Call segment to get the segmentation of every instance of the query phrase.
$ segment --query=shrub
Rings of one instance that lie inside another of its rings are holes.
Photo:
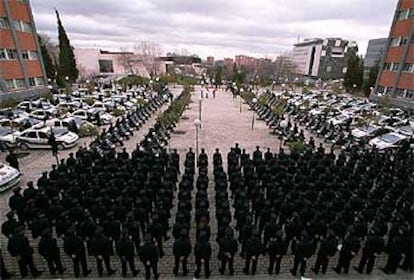
[[[112,110],[112,114],[116,117],[121,116],[125,113],[125,110],[118,108],[116,108]]]

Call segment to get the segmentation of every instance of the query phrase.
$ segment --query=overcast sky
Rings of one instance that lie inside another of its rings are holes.
[[[38,31],[56,39],[57,35],[56,17],[53,9],[57,8],[72,45],[76,47],[97,47],[111,50],[132,49],[135,43],[141,41],[151,41],[160,44],[164,52],[186,50],[203,58],[210,55],[220,58],[243,54],[261,57],[275,58],[278,54],[292,50],[292,46],[299,38],[326,37],[341,37],[345,39],[354,40],[359,44],[361,54],[365,54],[368,40],[374,38],[387,37],[397,0],[201,0],[31,0],[33,12]]]

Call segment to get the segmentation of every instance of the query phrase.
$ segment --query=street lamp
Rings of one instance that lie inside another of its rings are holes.
[[[353,84],[353,93],[355,93],[357,86],[356,84]]]
[[[194,125],[196,129],[195,139],[196,145],[196,161],[198,161],[199,147],[199,130],[201,126],[201,120],[199,119],[195,119],[194,121]]]
[[[253,109],[252,112],[253,112],[252,117],[252,131],[254,128],[254,123],[255,115],[254,106],[257,102],[257,100],[258,99],[254,98],[252,100],[253,105],[252,108]]]
[[[241,88],[240,91],[240,114],[242,111],[242,95],[244,91],[244,88]]]
[[[283,141],[284,131],[287,127],[288,125],[288,121],[284,120],[282,120],[279,125],[281,129],[281,131],[279,137],[280,142],[279,143],[279,151],[281,150]]]
[[[201,121],[202,120],[201,116],[202,114],[202,102],[203,100],[200,96],[198,100],[199,102],[199,120]]]

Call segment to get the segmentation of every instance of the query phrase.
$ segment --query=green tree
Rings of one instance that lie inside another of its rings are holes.
[[[237,85],[239,85],[243,83],[245,79],[245,72],[241,69],[237,67],[236,63],[234,63],[233,66],[233,74],[234,76],[233,81],[236,82]]]
[[[369,96],[370,92],[370,88],[375,86],[375,85],[378,75],[380,69],[379,65],[379,61],[376,61],[376,62],[374,66],[370,68],[369,72],[368,77],[364,82],[364,84],[363,89],[366,96]]]
[[[356,51],[351,51],[348,57],[347,64],[347,71],[344,78],[344,85],[347,91],[349,92],[353,92],[357,89],[361,89],[361,88],[363,81],[363,59],[356,54]],[[356,88],[354,88],[354,85],[356,85]]]
[[[65,30],[60,19],[59,14],[57,10],[55,10],[57,16],[58,24],[59,53],[59,58],[58,75],[57,79],[58,85],[62,87],[65,86],[66,81],[66,77],[68,77],[68,81],[72,83],[77,80],[79,72],[77,68],[72,46],[71,47],[70,42]]]
[[[47,77],[52,80],[53,80],[57,77],[55,77],[56,68],[51,57],[47,48],[44,41],[43,41],[41,36],[38,35],[38,38],[41,50],[41,54],[43,58],[45,68]]]
[[[214,76],[214,82],[216,86],[219,85],[221,85],[222,81],[223,68],[221,66],[217,66],[215,67]]]

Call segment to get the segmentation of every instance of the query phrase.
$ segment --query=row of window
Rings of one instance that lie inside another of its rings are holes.
[[[392,38],[390,43],[390,47],[393,47],[404,46],[408,44],[409,44],[409,40],[408,36],[403,36],[405,37],[400,37]],[[412,41],[411,43],[413,43]]]
[[[384,66],[384,70],[387,71],[399,71],[401,66],[401,63],[385,63]],[[406,72],[414,72],[414,64],[412,63],[403,63],[402,66],[401,71]]]
[[[13,20],[12,23],[15,30],[23,32],[31,32],[33,31],[31,23],[26,22],[21,20]],[[0,29],[10,29],[11,24],[8,18],[2,17],[0,17]]]
[[[397,88],[393,97],[408,99],[414,99],[414,90]],[[391,95],[393,90],[393,87],[387,87],[379,86],[377,92],[382,94]]]
[[[10,90],[23,88],[25,87],[25,83],[24,79],[8,79],[10,80],[5,80],[7,87]],[[31,77],[27,80],[29,80],[29,86],[33,87],[34,86],[40,86],[44,85],[44,81],[43,77]]]
[[[397,15],[397,20],[404,20],[412,18],[414,18],[414,9],[412,8],[413,9],[408,9],[399,11]]]
[[[17,50],[13,49],[0,49],[0,60],[13,60],[18,59]],[[21,52],[23,60],[38,60],[38,52],[36,51],[26,50],[22,50]]]

